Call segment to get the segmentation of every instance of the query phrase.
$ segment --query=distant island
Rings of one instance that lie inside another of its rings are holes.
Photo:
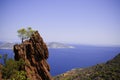
[[[4,42],[0,42],[0,49],[13,49],[13,45],[16,43]]]
[[[56,42],[48,42],[47,45],[48,48],[75,48],[75,47],[64,43]],[[13,45],[16,43],[5,42],[1,42],[0,45],[0,49],[13,49]]]
[[[75,47],[67,44],[56,42],[49,42],[51,43],[47,43],[48,48],[75,48]]]

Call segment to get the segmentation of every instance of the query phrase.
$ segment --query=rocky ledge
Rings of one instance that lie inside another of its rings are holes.
[[[15,55],[14,57],[16,61],[17,61],[21,59],[23,59],[25,62],[25,66],[21,66],[20,70],[24,70],[27,73],[26,76],[28,78],[31,80],[52,80],[52,78],[49,72],[50,70],[49,64],[48,64],[46,60],[47,60],[49,56],[48,49],[42,38],[39,34],[37,30],[34,34],[33,33],[29,40],[25,40],[22,44],[18,44],[14,45],[14,51]]]

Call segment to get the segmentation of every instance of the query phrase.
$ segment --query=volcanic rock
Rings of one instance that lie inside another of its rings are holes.
[[[24,70],[26,73],[26,77],[30,79],[31,80],[52,80],[52,78],[49,72],[50,70],[49,64],[48,64],[46,60],[47,60],[49,56],[48,49],[42,38],[38,32],[39,31],[37,31],[33,33],[29,40],[25,40],[22,44],[18,44],[14,45],[14,51],[15,55],[14,57],[17,62],[18,60],[23,59],[25,62],[25,66],[22,66],[20,70]]]

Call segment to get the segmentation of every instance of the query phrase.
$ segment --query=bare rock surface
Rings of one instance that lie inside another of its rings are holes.
[[[42,38],[38,32],[37,30],[34,34],[33,33],[29,40],[25,40],[22,44],[18,44],[14,45],[14,51],[15,55],[14,57],[16,61],[17,61],[21,59],[23,59],[25,62],[25,66],[21,66],[21,69],[19,70],[23,70],[27,73],[26,76],[28,78],[31,80],[52,80],[52,78],[49,72],[50,70],[49,64],[48,64],[46,60],[47,60],[49,56],[48,49]]]

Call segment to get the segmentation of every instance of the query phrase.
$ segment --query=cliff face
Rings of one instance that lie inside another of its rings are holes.
[[[19,44],[14,45],[14,51],[15,55],[14,57],[16,61],[17,59],[17,61],[21,59],[23,59],[25,62],[25,66],[21,66],[20,70],[24,70],[27,73],[26,76],[28,78],[31,80],[52,80],[52,78],[49,72],[50,70],[50,68],[47,62],[48,61],[46,61],[49,56],[48,51],[48,49],[42,38],[39,34],[37,30],[30,38],[30,39],[25,41],[21,44],[17,45]]]

